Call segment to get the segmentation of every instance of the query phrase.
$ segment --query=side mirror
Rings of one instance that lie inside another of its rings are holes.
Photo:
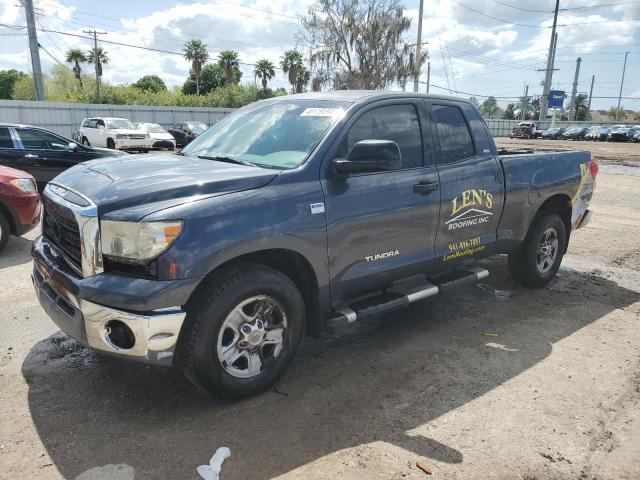
[[[68,150],[71,152],[77,151],[78,147],[77,143],[73,142],[70,142],[68,145]]]
[[[332,163],[333,171],[339,175],[345,175],[357,173],[399,170],[402,166],[402,158],[400,149],[397,143],[389,140],[362,140],[354,145],[347,159],[341,158],[335,158]]]

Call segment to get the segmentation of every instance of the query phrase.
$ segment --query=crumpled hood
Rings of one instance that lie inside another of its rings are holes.
[[[52,182],[79,192],[88,197],[97,205],[99,214],[126,209],[134,210],[138,216],[201,198],[258,188],[268,184],[280,171],[201,159],[179,155],[155,155],[143,154],[96,160],[82,163],[60,174]]]

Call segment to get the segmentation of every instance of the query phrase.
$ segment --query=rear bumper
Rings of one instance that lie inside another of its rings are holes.
[[[65,269],[48,246],[46,239],[39,237],[34,243],[32,251],[34,262],[32,277],[38,300],[45,311],[62,331],[83,344],[106,353],[159,366],[170,366],[173,362],[173,356],[180,330],[186,314],[182,308],[201,278],[178,280],[169,282],[140,279],[105,273],[82,279]],[[115,321],[122,322],[130,331],[135,341],[131,348],[120,348],[110,335]]]

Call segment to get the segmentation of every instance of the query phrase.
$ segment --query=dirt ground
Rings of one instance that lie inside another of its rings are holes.
[[[590,150],[594,159],[603,164],[609,164],[635,166],[640,166],[640,143],[577,141],[566,140],[518,139],[511,139],[504,137],[500,137],[495,140],[499,147],[510,149],[520,148],[538,150]]]
[[[12,240],[0,259],[0,386],[0,479],[197,479],[196,466],[206,463],[218,447],[228,446],[232,454],[222,467],[221,480],[306,479],[550,479],[640,479],[640,215],[640,168],[603,168],[593,204],[593,223],[575,234],[558,278],[541,290],[526,290],[509,279],[504,256],[483,262],[492,274],[482,283],[411,305],[408,309],[342,329],[322,339],[307,339],[297,362],[274,391],[237,403],[226,403],[201,394],[174,372],[97,356],[60,334],[38,305],[30,283],[30,243],[35,234]],[[422,461],[433,471],[430,477],[416,467],[416,461]]]

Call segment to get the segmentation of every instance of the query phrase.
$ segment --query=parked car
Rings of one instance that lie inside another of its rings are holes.
[[[590,133],[588,139],[594,141],[605,141],[608,139],[608,135],[610,130],[609,127],[601,126],[593,127],[591,128],[593,129]]]
[[[208,124],[201,122],[189,121],[187,122],[180,122],[173,125],[168,131],[175,139],[177,147],[184,147],[196,138],[208,128]]]
[[[563,138],[567,140],[584,140],[587,133],[587,127],[570,127],[563,133]]]
[[[636,143],[640,142],[640,131],[637,131],[634,135],[632,139],[632,141]]]
[[[479,111],[468,101],[447,97],[374,91],[336,91],[285,96],[253,103],[222,119],[177,154],[141,156],[134,161],[98,161],[66,171],[44,190],[44,234],[34,242],[34,287],[44,309],[65,333],[96,350],[157,365],[178,365],[194,383],[213,393],[239,399],[271,388],[293,360],[306,331],[321,333],[326,326],[357,321],[485,278],[490,274],[478,261],[490,255],[508,254],[511,274],[519,283],[536,288],[547,284],[557,273],[573,230],[586,225],[598,167],[587,151],[505,152],[500,154]],[[423,139],[432,139],[428,159]],[[57,261],[53,255],[60,250],[68,254]],[[70,233],[62,241],[55,228]]]
[[[561,139],[565,131],[565,128],[559,127],[553,127],[555,128],[550,128],[542,132],[541,137],[544,139],[551,139],[556,140]]]
[[[136,127],[130,120],[124,118],[104,117],[93,117],[84,119],[81,125],[79,132],[82,144],[86,146],[92,146],[105,147],[111,149],[148,152],[152,144],[151,136],[145,131]]]
[[[608,135],[608,141],[617,142],[626,142],[631,140],[637,131],[637,129],[632,127],[620,127],[611,130]]]
[[[528,139],[541,137],[542,131],[538,130],[536,122],[527,121],[525,122],[520,122],[517,126],[513,128],[510,134],[510,138],[526,138]]]
[[[152,141],[151,145],[152,149],[160,149],[175,150],[176,146],[175,138],[166,130],[158,124],[152,123],[138,123],[137,126],[147,132],[150,136]]]
[[[26,172],[0,165],[0,252],[6,245],[10,235],[23,235],[37,226],[40,220],[40,199],[34,178]],[[8,140],[0,134],[0,152]]]
[[[71,140],[55,133],[38,127],[18,124],[0,123],[0,164],[26,171],[35,178],[40,192],[50,180],[65,170],[79,163],[98,158],[126,155],[126,153],[111,150],[79,145]]]

